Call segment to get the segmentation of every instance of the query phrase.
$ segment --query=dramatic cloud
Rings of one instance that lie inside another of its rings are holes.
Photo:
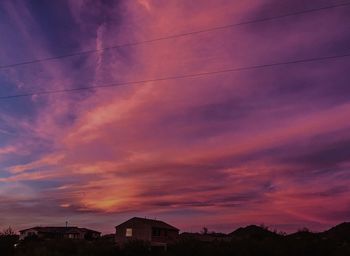
[[[61,224],[66,221],[111,232],[116,224],[134,215],[163,218],[185,230],[197,231],[203,226],[226,232],[246,224],[264,224],[289,232],[305,226],[315,230],[320,230],[350,218],[350,179],[349,86],[349,57],[301,63],[227,73],[65,93],[0,100],[0,209],[1,227],[12,226],[18,229],[32,225]],[[1,96],[39,91],[69,89],[88,86],[135,81],[344,54],[349,54],[350,37],[348,30],[350,6],[329,9],[171,39],[111,49],[88,54],[19,66],[0,70]],[[6,1],[0,5],[0,32],[3,38],[0,43],[0,66],[14,63],[129,43],[291,13],[341,3],[337,1],[264,1],[243,0],[239,1],[184,1],[141,0],[137,1],[74,1],[40,2]]]

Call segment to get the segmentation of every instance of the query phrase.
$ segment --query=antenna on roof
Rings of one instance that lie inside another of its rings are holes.
[[[68,221],[66,221],[65,223],[66,225],[66,229],[68,226]]]

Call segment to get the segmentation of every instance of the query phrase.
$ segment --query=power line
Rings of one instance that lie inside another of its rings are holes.
[[[44,95],[62,93],[67,93],[85,90],[89,90],[93,89],[113,87],[132,85],[145,84],[151,82],[158,82],[171,80],[175,80],[189,78],[193,78],[213,75],[218,74],[234,72],[250,70],[280,66],[294,64],[315,62],[319,61],[332,60],[341,58],[350,57],[350,52],[345,54],[339,55],[327,56],[296,60],[283,62],[279,62],[266,64],[232,68],[198,73],[187,74],[172,76],[156,78],[151,79],[134,81],[115,83],[106,84],[93,86],[89,86],[76,88],[55,90],[41,91],[19,94],[3,96],[0,96],[0,100],[17,98],[31,96],[40,95]]]
[[[310,9],[291,13],[264,18],[247,21],[226,25],[208,28],[206,29],[198,30],[185,33],[181,33],[168,36],[155,38],[147,40],[128,43],[122,44],[96,49],[83,51],[67,54],[32,60],[4,65],[0,65],[0,69],[10,68],[37,63],[66,58],[77,56],[86,55],[104,51],[111,50],[119,48],[135,46],[143,44],[150,43],[178,38],[190,36],[203,33],[232,28],[238,26],[251,24],[269,21],[283,18],[293,16],[325,10],[348,6],[350,5],[350,2],[346,2],[339,4],[331,5],[323,7]]]

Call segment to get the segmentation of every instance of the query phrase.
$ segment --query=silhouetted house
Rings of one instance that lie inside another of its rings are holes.
[[[251,239],[262,240],[262,239],[278,237],[279,235],[269,230],[265,227],[258,226],[254,225],[250,225],[243,228],[242,227],[230,233],[229,236],[234,239]]]
[[[43,239],[61,239],[65,238],[70,239],[82,239],[91,240],[99,238],[101,233],[90,229],[74,227],[35,227],[27,229],[21,230],[20,231],[20,239],[22,240],[29,237],[35,237]]]
[[[335,226],[328,230],[321,233],[320,234],[322,237],[333,240],[337,241],[341,241],[350,243],[350,222],[345,222]]]
[[[127,241],[137,240],[145,242],[154,247],[158,246],[162,246],[166,249],[167,245],[172,243],[177,240],[179,233],[179,229],[168,224],[162,221],[143,218],[134,217],[119,225],[115,227],[116,229],[116,242],[119,246],[123,246]]]

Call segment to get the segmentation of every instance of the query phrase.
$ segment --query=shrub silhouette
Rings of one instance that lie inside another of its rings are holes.
[[[13,255],[15,251],[15,246],[18,242],[19,238],[11,228],[9,226],[9,228],[0,233],[0,253],[2,256]]]

